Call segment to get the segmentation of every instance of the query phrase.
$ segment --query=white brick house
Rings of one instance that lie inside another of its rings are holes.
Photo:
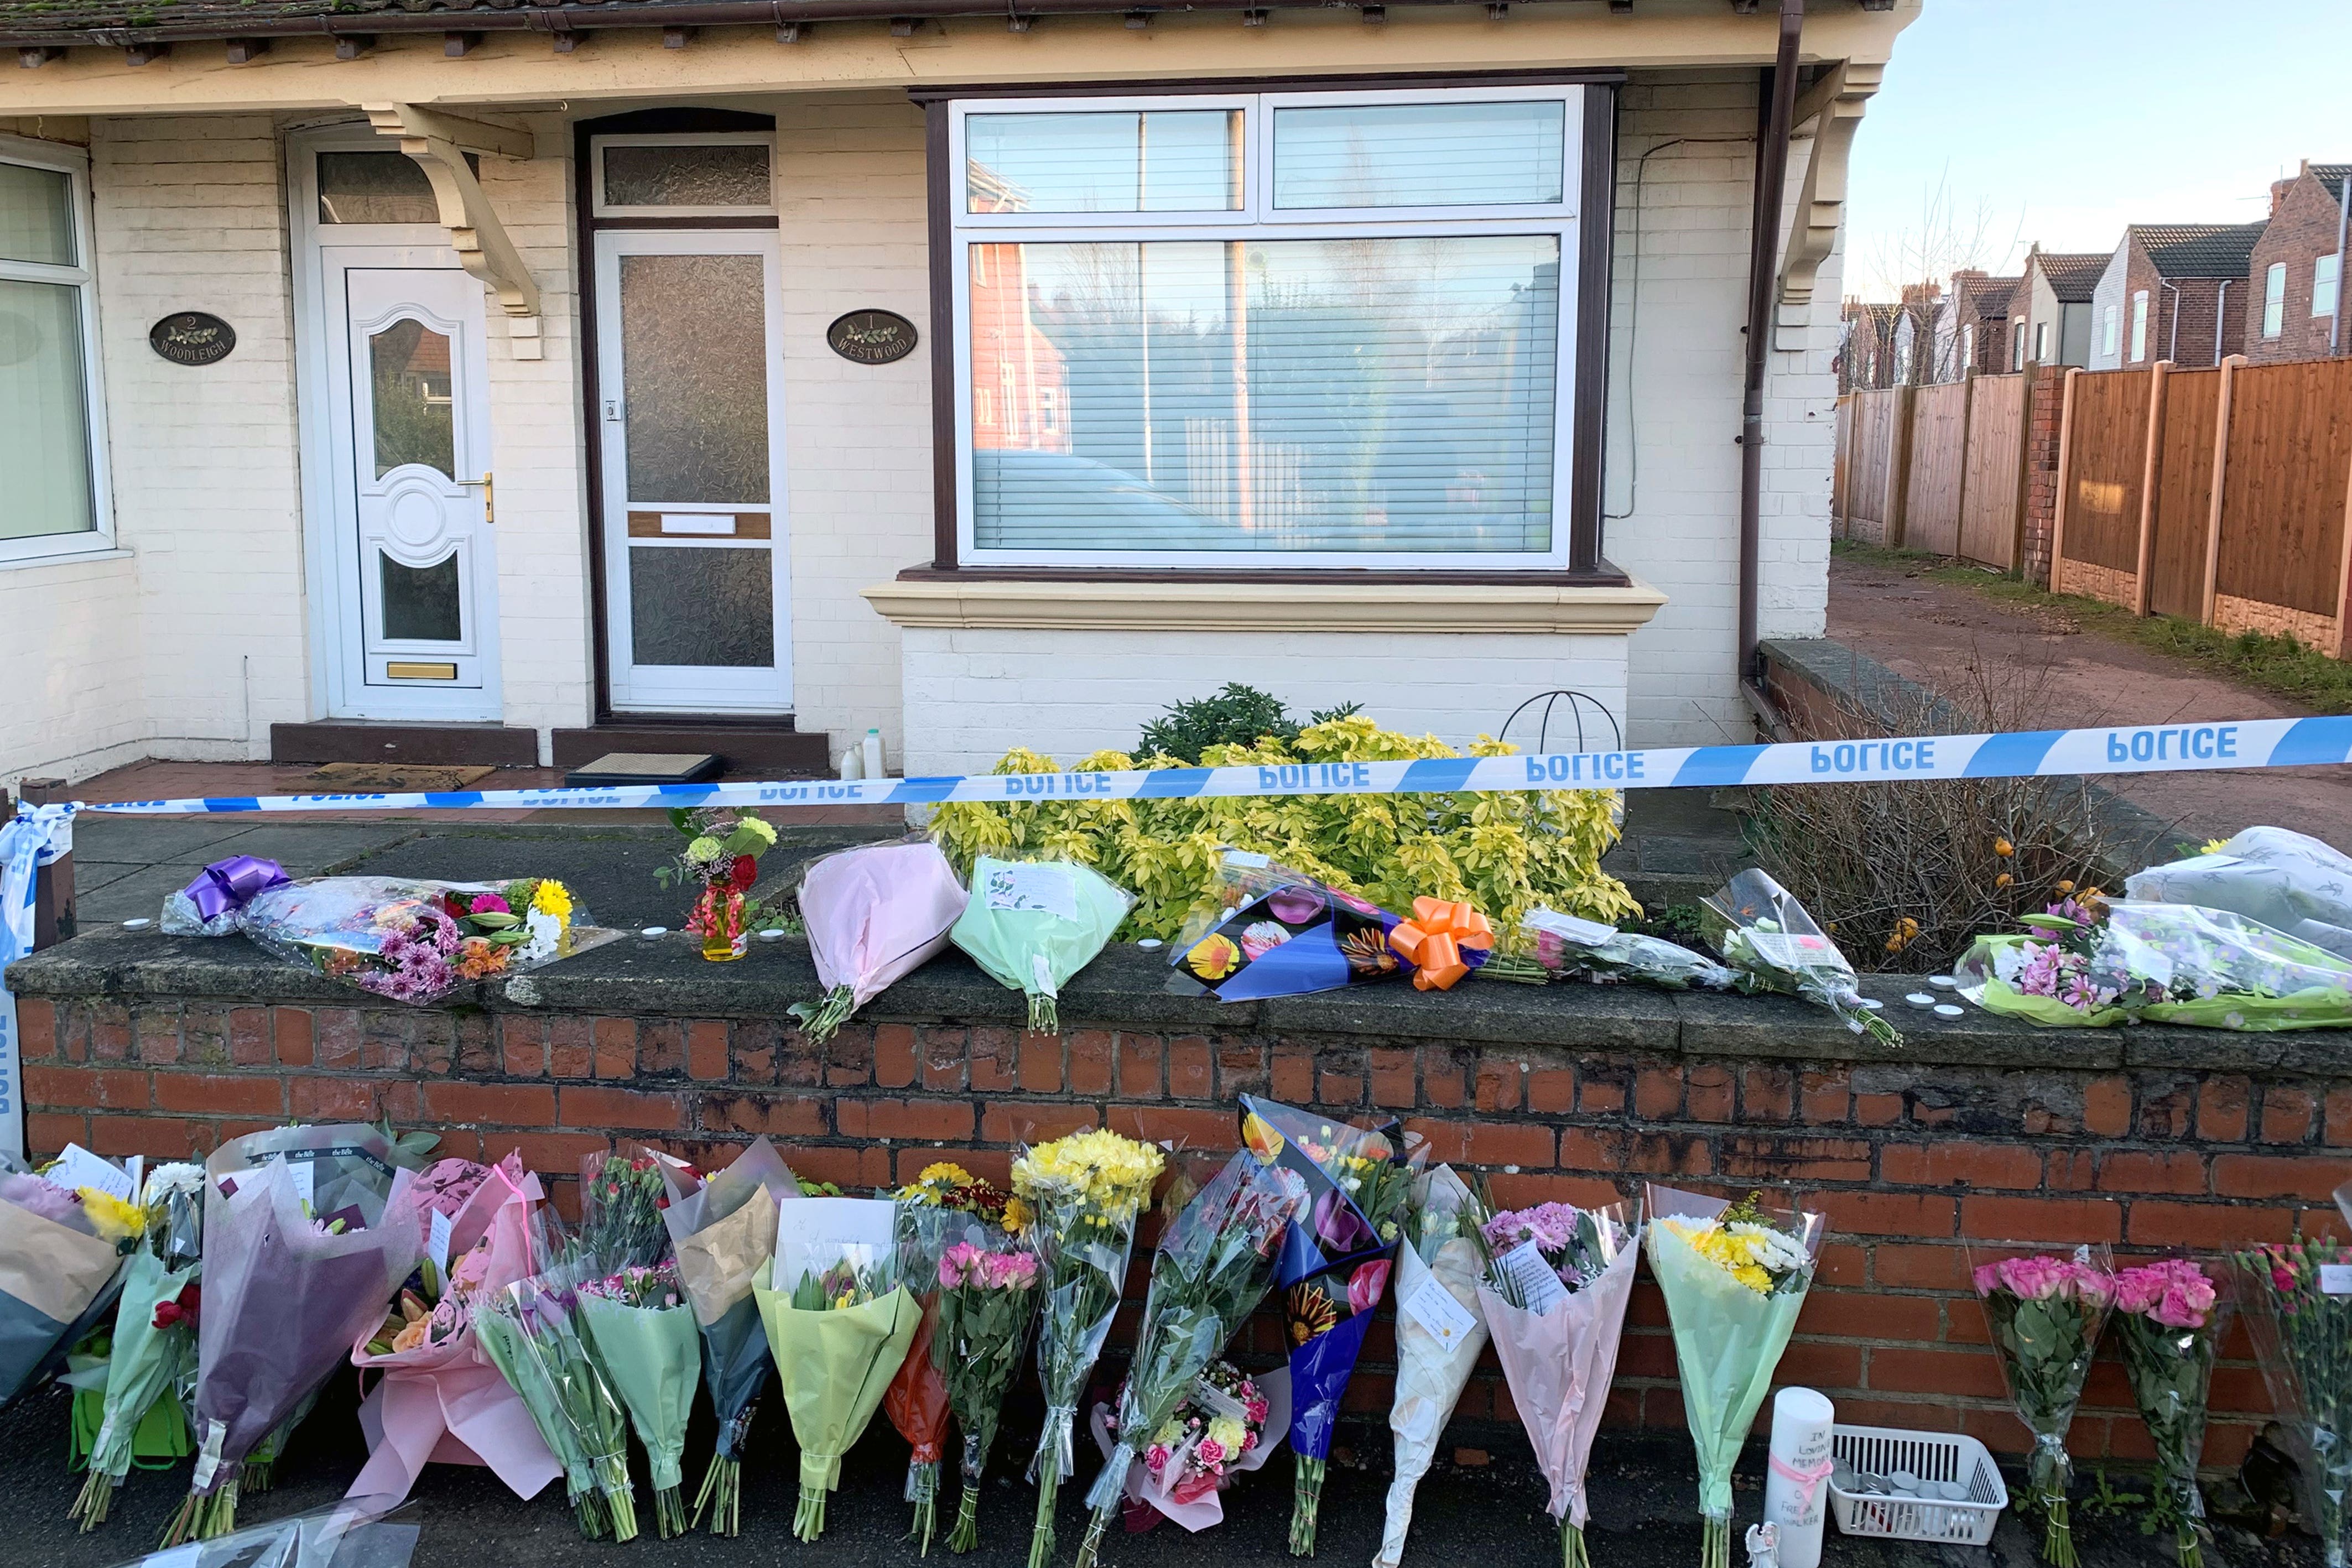
[[[1355,699],[1388,724],[1466,741],[1542,690],[1585,691],[1642,744],[1717,740],[1742,729],[1742,412],[1750,310],[1765,309],[1751,634],[1817,634],[1823,610],[1844,152],[1914,0],[1812,0],[1784,56],[1782,17],[1710,0],[1328,7],[1063,0],[1043,16],[969,0],[638,0],[430,12],[305,5],[0,0],[19,63],[0,83],[0,773],[80,777],[138,757],[576,762],[611,749],[714,749],[756,766],[814,768],[871,726],[910,771],[972,768],[1017,743],[1063,755],[1124,745],[1165,704],[1243,679],[1306,709]],[[1788,149],[1760,296],[1750,297],[1759,150]],[[1769,131],[1778,58],[1790,133]]]

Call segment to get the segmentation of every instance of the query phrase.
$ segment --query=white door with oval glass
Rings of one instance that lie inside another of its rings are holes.
[[[337,588],[346,710],[355,716],[473,720],[498,717],[494,532],[495,501],[487,404],[483,286],[457,267],[338,266],[329,250],[326,289],[345,329],[330,333],[331,440],[339,520]]]

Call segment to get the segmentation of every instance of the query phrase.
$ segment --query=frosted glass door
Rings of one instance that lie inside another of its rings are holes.
[[[790,710],[789,649],[779,408],[775,243],[768,231],[635,234],[606,231],[596,237],[606,629],[612,706],[620,711],[782,713]]]

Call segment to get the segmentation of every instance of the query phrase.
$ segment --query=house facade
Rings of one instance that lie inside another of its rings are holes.
[[[2242,308],[2250,258],[2266,228],[2265,224],[2129,225],[2093,293],[2093,339],[2086,368],[2096,370],[2125,369],[2167,360],[2180,367],[2212,367],[2242,349],[2244,321]]]
[[[2352,164],[2315,165],[2305,161],[2295,176],[2273,183],[2272,216],[2261,240],[2252,249],[2242,329],[2245,355],[2257,363],[2315,358],[2352,349],[2336,330],[2340,267],[2338,253],[2347,177],[2352,175]]]
[[[2042,251],[2037,245],[2029,250],[2009,318],[2011,368],[2030,363],[2087,366],[2093,344],[2094,295],[2113,256],[2107,253],[2054,253]]]
[[[1024,744],[1062,758],[1124,746],[1166,704],[1244,679],[1304,709],[1355,699],[1390,726],[1466,742],[1544,690],[1590,693],[1641,743],[1712,740],[1743,727],[1741,606],[1761,636],[1818,633],[1823,615],[1844,153],[1913,1],[1815,0],[1797,27],[1715,5],[1139,8],[1079,2],[1042,15],[939,1],[885,13],[854,0],[610,1],[476,11],[0,5],[19,63],[0,112],[0,776],[87,774],[138,757],[578,763],[609,751],[712,750],[755,768],[817,769],[873,727],[897,772],[965,771]],[[1758,165],[1786,179],[1769,216],[1757,546],[1741,556],[1741,413]],[[1774,81],[1787,86],[1788,141],[1757,134]]]
[[[2011,302],[2022,280],[2021,277],[1992,277],[1979,268],[1954,271],[1949,290],[1939,302],[1935,322],[1937,381],[1962,380],[1970,372],[2002,375],[2020,367],[2011,358],[2010,321]]]

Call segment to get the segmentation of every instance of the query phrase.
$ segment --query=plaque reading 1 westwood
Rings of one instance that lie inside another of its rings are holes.
[[[210,366],[226,359],[236,346],[236,331],[219,317],[205,312],[191,311],[173,314],[156,322],[150,330],[150,345],[158,355],[173,363],[188,367]]]
[[[826,340],[830,347],[842,357],[860,363],[879,365],[903,359],[916,349],[918,339],[916,329],[905,317],[882,309],[860,309],[842,316],[827,329]]]

